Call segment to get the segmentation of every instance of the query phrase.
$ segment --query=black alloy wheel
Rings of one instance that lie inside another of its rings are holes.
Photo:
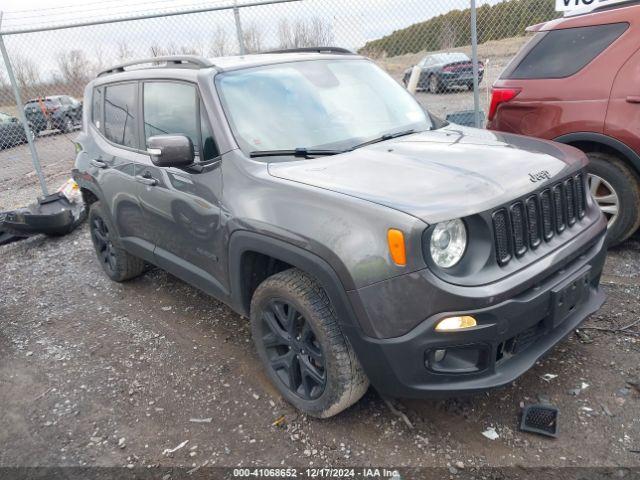
[[[325,355],[310,325],[301,313],[289,302],[279,299],[273,299],[267,304],[262,313],[263,332],[262,341],[266,351],[270,366],[285,386],[296,395],[305,400],[314,400],[321,396],[325,389],[327,380]]]
[[[111,238],[111,234],[109,228],[101,217],[95,216],[91,225],[91,233],[98,256],[104,267],[110,273],[115,273],[117,269],[116,258],[116,251]]]

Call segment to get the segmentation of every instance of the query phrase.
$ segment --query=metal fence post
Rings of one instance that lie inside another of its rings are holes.
[[[4,42],[2,34],[0,32],[0,50],[4,61],[15,98],[17,114],[24,128],[34,168],[35,168],[43,195],[48,195],[48,191],[37,153],[28,123],[25,114],[19,88],[15,78],[13,70]],[[0,13],[0,26],[1,24],[1,15]]]
[[[240,51],[240,55],[245,55],[245,49],[242,29],[240,17],[240,12],[237,4],[237,0],[234,0],[234,4],[233,11],[234,15],[237,39],[239,46]]]
[[[482,125],[482,121],[480,111],[479,84],[479,70],[477,44],[478,41],[477,36],[477,21],[476,2],[475,0],[471,0],[470,5],[471,27],[472,58],[473,68],[473,81],[474,103],[475,126],[479,129]]]

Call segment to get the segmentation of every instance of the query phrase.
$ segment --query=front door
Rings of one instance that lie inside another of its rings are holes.
[[[187,82],[165,81],[146,81],[142,87],[143,102],[144,140],[152,136],[167,134],[183,134],[192,139],[196,153],[196,162],[202,169],[184,169],[155,167],[149,160],[136,171],[136,176],[146,182],[140,189],[140,203],[153,233],[155,242],[154,263],[217,297],[224,298],[229,290],[224,283],[224,271],[220,261],[222,245],[222,235],[220,219],[220,198],[222,190],[222,179],[217,150],[206,115],[201,115],[201,102],[196,85]]]

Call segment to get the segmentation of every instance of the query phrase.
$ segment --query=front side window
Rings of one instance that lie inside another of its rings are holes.
[[[179,134],[188,136],[192,141],[196,154],[203,160],[209,160],[215,158],[218,154],[218,150],[195,85],[175,82],[145,82],[143,92],[143,106],[145,141],[153,136],[167,134]]]
[[[525,46],[526,51],[519,54],[505,70],[500,78],[507,79],[543,79],[564,78],[574,75],[587,65],[616,40],[629,27],[627,23],[588,26],[540,32]]]
[[[104,114],[104,133],[106,138],[117,144],[133,148],[137,148],[137,112],[136,107],[137,87],[137,83],[124,83],[120,84],[108,85],[105,89]]]
[[[160,82],[149,82],[144,84],[143,102],[145,138],[146,142],[152,136],[167,134],[182,134],[188,136],[192,141],[196,149],[199,143],[198,126],[198,95],[194,85],[182,83]]]
[[[411,129],[418,131],[430,129],[432,125],[428,115],[412,96],[387,74],[370,61],[359,59],[339,60],[316,60],[255,67],[221,74],[215,78],[226,114],[237,141],[246,153],[258,150],[283,150],[301,148],[345,149],[382,135]]]

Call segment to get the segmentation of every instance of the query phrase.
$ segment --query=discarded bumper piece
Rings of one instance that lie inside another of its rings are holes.
[[[11,211],[0,212],[0,245],[13,242],[37,234],[44,234],[52,236],[61,236],[69,233],[83,221],[85,212],[84,206],[81,201],[71,202],[61,191],[41,198],[35,203],[27,207]]]

